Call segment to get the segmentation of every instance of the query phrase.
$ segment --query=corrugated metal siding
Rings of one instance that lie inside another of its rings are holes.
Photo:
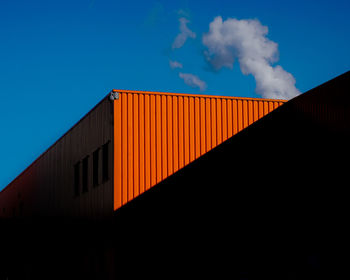
[[[284,103],[284,100],[275,100],[193,95],[145,92],[120,91],[119,98],[114,101],[114,137],[115,141],[114,154],[114,181],[114,206],[115,210],[213,148]]]
[[[113,185],[112,175],[108,181],[102,181],[102,169],[99,170],[99,184],[96,188],[92,184],[92,153],[104,144],[113,141],[113,107],[107,96],[93,109],[37,159],[0,193],[0,217],[15,217],[22,216],[26,217],[37,216],[63,216],[90,217],[94,218],[108,216],[113,206]],[[77,197],[74,197],[74,165],[88,156],[88,190]],[[110,143],[109,175],[112,171],[113,155],[113,148]]]

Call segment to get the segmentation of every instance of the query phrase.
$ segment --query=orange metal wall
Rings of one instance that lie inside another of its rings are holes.
[[[210,96],[202,95],[190,95],[152,92],[128,91],[119,91],[119,99],[114,101],[114,204],[115,210],[194,160],[252,123],[270,112],[286,101],[278,100]]]

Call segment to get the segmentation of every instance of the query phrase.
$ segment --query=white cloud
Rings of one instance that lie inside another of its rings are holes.
[[[274,67],[271,64],[278,61],[278,45],[267,38],[268,28],[255,19],[241,20],[230,18],[225,21],[218,15],[209,25],[209,32],[203,35],[202,42],[209,49],[204,53],[207,60],[216,71],[223,67],[227,67],[232,69],[235,59],[238,59],[242,73],[246,75],[252,74],[256,81],[256,92],[266,98],[274,98],[289,99],[301,93],[295,88],[295,80],[293,76],[278,65]]]
[[[183,68],[183,67],[182,63],[178,62],[179,61],[175,61],[169,60],[169,64],[171,68],[172,69],[179,68]]]
[[[183,79],[186,84],[192,87],[199,87],[200,91],[204,91],[207,87],[207,84],[203,81],[197,76],[190,73],[181,73],[180,71],[179,76],[179,77]]]
[[[196,34],[190,30],[187,26],[187,23],[189,23],[189,20],[183,17],[181,17],[180,19],[179,17],[180,27],[180,32],[175,39],[172,45],[172,49],[181,48],[185,43],[188,38],[196,38]]]

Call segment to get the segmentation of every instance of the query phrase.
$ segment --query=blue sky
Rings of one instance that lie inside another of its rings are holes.
[[[209,31],[209,24],[219,15],[224,21],[230,18],[243,19],[255,19],[268,28],[267,38],[278,44],[279,59],[272,66],[279,65],[293,76],[296,82],[295,86],[301,93],[350,70],[350,1],[306,1],[260,1],[256,0],[236,1],[155,1],[63,0],[0,0],[0,119],[1,143],[0,174],[0,191],[87,112],[113,88],[135,90],[143,90],[253,97],[261,97],[255,93],[256,83],[253,75],[243,75],[237,60],[231,69],[222,67],[219,71],[213,71],[204,55],[206,48],[202,41],[202,36]],[[175,49],[171,47],[179,31],[179,20],[182,16],[187,19],[187,28],[196,34],[195,38],[188,38],[182,47]],[[194,74],[207,84],[205,90],[189,86],[179,76],[179,72]],[[169,67],[169,60],[181,62],[183,69]]]

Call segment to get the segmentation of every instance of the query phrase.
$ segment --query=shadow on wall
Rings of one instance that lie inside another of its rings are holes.
[[[348,169],[350,131],[349,104],[350,72],[290,101],[236,135],[118,210],[112,220],[103,222],[75,221],[37,221],[18,223],[15,233],[10,230],[0,230],[7,235],[2,238],[5,247],[2,251],[0,275],[9,279],[67,278],[112,279],[124,276],[149,276],[154,278],[181,277],[187,276],[221,278],[229,276],[238,279],[317,279],[349,276],[346,259],[349,232],[347,228],[348,198],[346,190]]]

